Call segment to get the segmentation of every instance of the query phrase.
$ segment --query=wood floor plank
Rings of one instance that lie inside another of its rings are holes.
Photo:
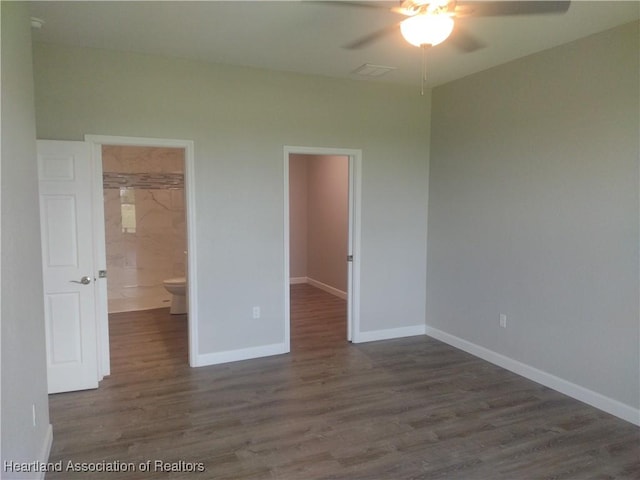
[[[640,429],[630,424],[428,337],[415,337],[356,345],[346,342],[346,305],[343,300],[307,285],[293,285],[291,301],[291,354],[194,369],[188,368],[187,317],[170,315],[166,309],[110,315],[112,373],[97,390],[53,395],[49,399],[54,438],[50,462],[104,462],[202,462],[205,472],[116,472],[50,472],[46,479],[269,479],[292,480],[337,479],[594,479],[640,479]]]

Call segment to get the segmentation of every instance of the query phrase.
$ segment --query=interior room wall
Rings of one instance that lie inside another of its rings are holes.
[[[360,331],[390,335],[424,330],[426,279],[426,231],[428,164],[429,96],[421,96],[418,88],[236,67],[158,56],[37,43],[34,49],[37,131],[40,138],[82,140],[85,133],[194,140],[194,158],[197,278],[198,355],[204,362],[226,358],[225,352],[259,353],[277,351],[285,342],[284,239],[284,177],[283,146],[290,145],[362,149],[362,218]],[[253,306],[262,307],[259,322],[252,318]]]
[[[184,277],[186,272],[186,220],[184,194],[184,149],[128,146],[102,146],[102,155],[104,186],[105,228],[109,312],[131,311],[165,307],[169,307],[171,296],[162,285],[164,280],[177,277]],[[127,225],[127,214],[136,219],[134,228]]]
[[[308,245],[307,249],[308,257],[308,271],[307,275],[310,279],[333,288],[340,292],[347,292],[347,263],[346,259],[348,248],[348,174],[349,170],[348,157],[340,156],[315,156],[308,160]]]
[[[36,137],[29,10],[25,2],[0,2],[1,29],[1,200],[1,362],[2,366],[1,437],[1,477],[33,479],[33,473],[9,472],[6,462],[46,461],[52,436],[49,420],[45,348],[44,313],[36,151]]]
[[[296,282],[308,281],[329,291],[346,297],[347,285],[348,219],[349,158],[345,156],[295,154],[290,156],[289,166],[290,192],[290,265],[291,278]]]
[[[307,269],[308,219],[307,199],[308,195],[307,176],[307,155],[290,155],[289,162],[289,218],[290,222],[289,226],[290,236],[290,277],[292,282],[299,283],[305,283],[308,275]]]
[[[639,257],[639,88],[638,23],[633,23],[505,64],[434,89],[430,167],[427,311],[427,326],[509,358],[635,409],[640,406]],[[507,328],[499,327],[499,314],[507,315]]]

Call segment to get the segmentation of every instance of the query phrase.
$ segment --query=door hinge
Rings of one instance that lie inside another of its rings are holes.
[[[348,255],[347,258],[347,262],[352,262],[353,260],[353,255]]]

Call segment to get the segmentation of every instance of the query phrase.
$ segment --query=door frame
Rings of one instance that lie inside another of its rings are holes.
[[[189,365],[194,368],[197,364],[198,329],[197,281],[195,199],[194,142],[191,140],[101,135],[86,134],[83,139],[91,146],[93,174],[93,206],[94,260],[96,270],[106,270],[106,253],[105,234],[102,152],[102,145],[180,148],[184,149],[185,155],[184,161],[185,175],[184,179],[187,247],[187,293],[189,309],[188,320],[188,335]],[[110,373],[109,333],[108,325],[107,282],[96,282],[96,310],[99,380]]]
[[[348,255],[352,256],[352,261],[348,263],[347,298],[347,340],[356,343],[360,337],[360,271],[361,261],[360,257],[361,247],[361,183],[362,150],[356,149],[295,146],[284,146],[284,307],[285,351],[290,352],[290,227],[289,170],[290,154],[300,154],[324,156],[343,156],[348,157],[349,178],[348,193]]]

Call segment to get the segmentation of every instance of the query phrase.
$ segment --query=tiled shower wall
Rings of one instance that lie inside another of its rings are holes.
[[[106,246],[108,278],[108,308],[110,313],[168,307],[171,297],[163,286],[163,281],[168,278],[186,276],[186,235],[184,191],[184,153],[182,149],[168,148],[114,146],[103,146],[102,154],[103,164]]]

